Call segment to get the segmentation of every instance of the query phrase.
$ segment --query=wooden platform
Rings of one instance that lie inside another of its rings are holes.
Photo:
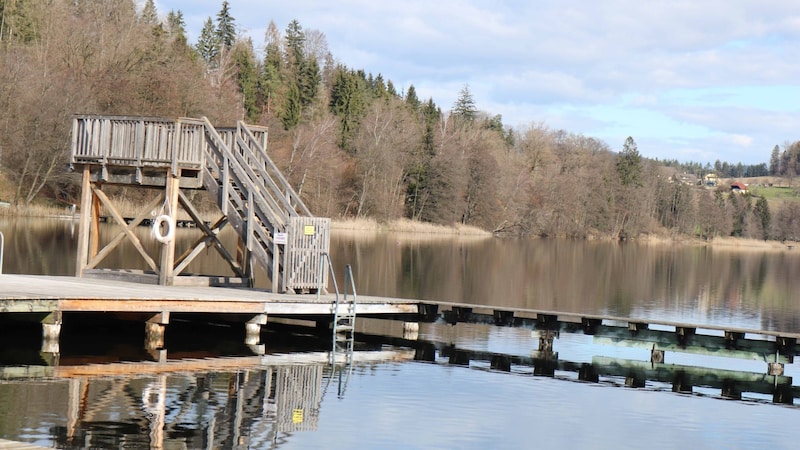
[[[150,285],[112,280],[68,277],[2,274],[0,278],[0,313],[106,312],[155,313],[194,313],[261,314],[280,316],[330,315],[334,294],[319,295],[277,294],[260,290],[212,287]],[[359,296],[357,310],[358,316],[417,314],[419,301],[366,296]]]

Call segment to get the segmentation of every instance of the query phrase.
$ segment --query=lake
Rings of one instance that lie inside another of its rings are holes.
[[[235,331],[212,325],[197,328],[175,322],[167,327],[166,354],[152,355],[144,351],[139,331],[120,323],[103,330],[64,329],[60,354],[41,354],[36,335],[0,329],[0,438],[58,448],[494,448],[797,448],[794,426],[800,418],[797,363],[787,363],[782,377],[768,375],[766,361],[668,350],[661,365],[652,364],[650,349],[623,345],[575,330],[558,331],[548,352],[541,349],[542,330],[469,324],[423,323],[418,332],[404,330],[401,322],[360,321],[352,366],[329,366],[330,336],[316,335],[311,328],[271,323],[261,337],[267,354],[254,356]],[[337,230],[332,234],[331,257],[338,272],[351,263],[359,294],[447,301],[484,305],[657,319],[800,333],[800,251],[751,250],[609,242],[418,236]],[[73,275],[77,230],[71,221],[1,218],[0,231],[5,234],[4,273]],[[122,247],[107,264],[115,267],[145,268],[133,247]],[[211,251],[189,268],[196,273],[228,273]],[[178,249],[197,237],[197,230],[179,229]],[[101,236],[113,236],[114,228],[104,225]],[[136,230],[146,237],[148,228]]]

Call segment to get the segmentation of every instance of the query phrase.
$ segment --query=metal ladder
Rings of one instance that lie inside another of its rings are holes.
[[[345,265],[344,284],[344,290],[340,301],[340,293],[329,254],[324,253],[320,261],[320,271],[324,271],[324,263],[328,265],[334,289],[334,299],[332,303],[333,322],[332,327],[332,346],[329,358],[329,363],[331,370],[329,381],[337,376],[338,360],[337,355],[344,354],[343,368],[338,373],[339,390],[338,388],[338,396],[343,397],[347,382],[352,371],[357,300],[357,295],[351,265]],[[317,291],[317,297],[319,298],[322,286]]]

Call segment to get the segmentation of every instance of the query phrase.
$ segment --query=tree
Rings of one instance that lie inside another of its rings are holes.
[[[153,26],[157,25],[159,23],[157,10],[155,5],[154,0],[146,0],[141,13],[140,18],[141,23],[148,25]]]
[[[619,178],[623,186],[642,186],[642,179],[641,181],[642,168],[641,158],[636,144],[633,138],[629,136],[624,143],[622,151],[618,155],[616,167]]]
[[[252,43],[248,39],[239,42],[233,49],[233,60],[237,70],[236,78],[243,101],[243,105],[247,121],[254,123],[258,121],[261,112],[258,97],[258,82],[259,75],[254,53],[252,47]]]
[[[299,66],[304,58],[305,52],[304,50],[305,38],[302,28],[299,22],[296,19],[291,21],[287,27],[285,40],[286,44],[287,59],[292,66]]]
[[[219,54],[220,45],[211,17],[208,17],[202,29],[196,45],[196,51],[207,64],[212,64]]]
[[[460,123],[468,123],[472,122],[476,119],[478,111],[468,85],[464,85],[460,92],[458,97],[453,107],[452,113]]]
[[[227,0],[222,2],[222,7],[217,16],[217,23],[215,32],[217,41],[223,48],[230,49],[233,45],[236,39],[236,33],[235,20],[230,13],[229,4]]]
[[[416,93],[416,89],[412,83],[407,90],[405,100],[408,105],[414,110],[419,110],[420,106],[420,101]]]
[[[775,176],[779,176],[781,172],[781,168],[780,161],[781,163],[779,146],[775,145],[771,153],[769,169],[770,175]]]
[[[366,81],[363,76],[363,72],[359,73],[341,66],[337,69],[334,79],[333,86],[331,90],[329,107],[331,112],[339,118],[340,122],[339,147],[345,151],[352,152],[351,143],[360,122],[366,110],[367,103],[366,98]]]
[[[758,222],[761,227],[762,235],[763,240],[767,240],[769,236],[769,230],[771,219],[767,199],[761,196],[756,202],[754,209],[754,213]]]
[[[186,36],[185,21],[183,17],[183,13],[179,10],[179,11],[170,10],[167,16],[167,23],[168,31],[170,35],[181,40],[184,44],[186,41]]]

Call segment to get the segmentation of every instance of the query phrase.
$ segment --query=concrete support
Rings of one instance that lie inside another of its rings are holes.
[[[267,314],[257,314],[245,323],[245,342],[247,346],[260,344],[261,340],[261,327],[267,324]]]
[[[775,376],[782,376],[784,373],[784,364],[777,362],[770,362],[772,363],[768,363],[768,375]]]
[[[494,324],[497,326],[513,326],[514,322],[514,312],[512,311],[494,310],[493,312]]]
[[[634,336],[640,331],[643,330],[647,330],[650,326],[646,323],[642,323],[630,322],[628,324],[628,329],[633,337]]]
[[[662,364],[664,363],[665,355],[665,351],[656,349],[654,345],[651,351],[651,363],[658,364]]]
[[[538,338],[538,352],[552,353],[554,340],[558,335],[558,331],[546,330],[536,330],[532,331],[532,338]]]
[[[170,316],[170,312],[166,311],[161,313],[153,315],[145,324],[145,348],[149,351],[156,351],[164,348],[164,342],[166,326],[169,322]]]
[[[602,324],[602,319],[585,318],[581,318],[581,324],[584,334],[588,335],[592,335],[596,334],[597,330]]]
[[[690,339],[695,335],[696,329],[689,327],[676,327],[676,334],[678,341],[679,345],[686,345]]]
[[[62,313],[57,311],[48,315],[41,321],[43,334],[42,335],[42,345],[41,352],[46,353],[56,354],[60,353],[59,341],[62,322]]]
[[[403,339],[412,340],[418,340],[420,326],[418,322],[403,322]]]
[[[505,355],[493,355],[490,364],[491,369],[506,372],[510,372],[511,368],[511,361],[509,356]]]

